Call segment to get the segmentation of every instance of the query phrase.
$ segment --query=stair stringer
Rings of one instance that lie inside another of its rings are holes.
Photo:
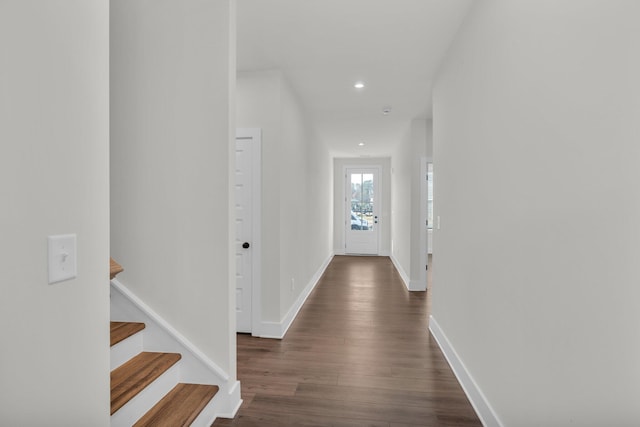
[[[179,353],[183,356],[180,362],[179,382],[188,383],[217,385],[220,389],[216,395],[195,420],[192,426],[210,426],[216,417],[233,418],[241,405],[240,382],[230,379],[229,375],[146,304],[118,280],[114,278],[111,282],[111,321],[128,321],[145,323],[146,327],[144,331],[143,345],[144,351],[171,352]]]

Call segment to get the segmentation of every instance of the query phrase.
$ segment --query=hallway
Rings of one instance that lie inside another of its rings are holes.
[[[389,258],[336,256],[333,260],[283,340],[262,339],[238,335],[238,378],[242,384],[243,405],[234,420],[218,419],[213,426],[382,426],[389,427],[412,426],[477,426],[481,425],[434,340],[430,336],[428,330],[429,293],[407,291]]]

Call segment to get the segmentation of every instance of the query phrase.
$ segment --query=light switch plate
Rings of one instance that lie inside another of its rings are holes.
[[[77,267],[76,234],[68,234],[64,235],[48,236],[48,250],[49,262],[48,267],[49,284],[57,283],[77,277]]]

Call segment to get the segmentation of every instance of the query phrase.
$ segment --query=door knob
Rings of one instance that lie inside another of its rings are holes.
[[[244,242],[242,246],[244,249],[248,249],[250,246],[251,245],[247,242]]]

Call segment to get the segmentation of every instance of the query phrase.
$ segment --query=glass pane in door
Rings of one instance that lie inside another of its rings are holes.
[[[369,173],[351,173],[351,230],[370,231],[374,230],[374,225],[376,222],[374,216],[374,183],[373,174]]]

